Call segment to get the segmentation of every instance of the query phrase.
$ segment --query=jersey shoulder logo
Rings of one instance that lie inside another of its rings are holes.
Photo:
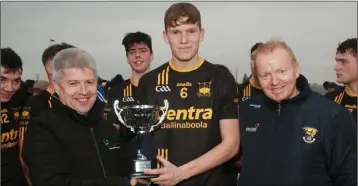
[[[135,101],[133,97],[133,92],[132,88],[133,90],[132,86],[133,87],[132,83],[130,83],[124,87],[123,91],[123,95],[122,102],[124,103],[133,102]]]
[[[127,96],[122,98],[122,102],[126,103],[127,102],[134,102],[135,101],[133,97],[129,97]]]
[[[164,69],[159,73],[158,72],[157,79],[157,84],[155,88],[155,91],[158,92],[171,92],[171,90],[168,84],[169,82],[169,65],[168,67]]]
[[[311,143],[315,142],[316,138],[315,140],[315,137],[318,131],[317,129],[310,127],[306,127],[308,126],[304,127],[303,128],[303,141],[307,143]]]
[[[209,82],[198,82],[198,91],[197,95],[200,97],[210,97],[211,95],[211,81]]]

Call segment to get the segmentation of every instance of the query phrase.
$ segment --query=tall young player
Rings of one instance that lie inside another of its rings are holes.
[[[200,57],[198,53],[200,43],[204,37],[204,31],[201,25],[201,18],[200,13],[196,7],[189,3],[175,3],[166,11],[164,21],[165,29],[163,33],[164,41],[170,45],[172,56],[170,61],[143,76],[139,82],[139,86],[145,102],[149,104],[163,105],[165,99],[169,101],[169,109],[160,129],[154,133],[154,138],[159,148],[157,158],[161,167],[157,169],[145,170],[146,174],[159,174],[159,177],[150,179],[155,183],[161,185],[171,185],[190,186],[195,185],[220,186],[224,184],[222,169],[222,164],[234,156],[238,152],[239,141],[237,85],[234,78],[231,74]]]

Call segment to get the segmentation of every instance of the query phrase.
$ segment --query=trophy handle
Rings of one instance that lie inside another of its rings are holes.
[[[115,100],[114,105],[113,103],[115,114],[116,112],[117,117],[122,124],[126,127],[129,128],[133,133],[134,131],[133,127],[130,126],[125,123],[121,115],[121,113],[123,110],[123,109],[118,107],[118,105],[119,101],[117,100]]]
[[[150,132],[152,132],[156,126],[157,126],[164,120],[169,107],[169,103],[165,98],[164,103],[164,108],[159,109],[163,112],[163,113],[160,118],[157,124],[156,124],[152,126],[151,127],[149,131]]]

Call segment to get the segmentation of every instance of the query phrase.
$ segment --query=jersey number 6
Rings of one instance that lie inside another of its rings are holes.
[[[189,90],[185,87],[183,87],[182,89],[181,87],[180,93],[180,97],[184,99],[187,98],[188,95],[187,90]]]

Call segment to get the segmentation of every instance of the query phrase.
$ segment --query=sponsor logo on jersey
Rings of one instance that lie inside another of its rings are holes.
[[[260,125],[259,123],[256,123],[254,127],[246,127],[245,131],[248,132],[256,132],[258,129]]]
[[[193,85],[189,82],[184,82],[182,83],[177,83],[176,86],[179,87],[190,87]]]
[[[249,107],[257,108],[261,108],[261,105],[255,104],[250,104]]]
[[[1,124],[8,124],[10,128],[5,130],[5,128],[2,128],[1,137],[1,148],[8,148],[16,146],[18,142],[19,132],[19,128],[11,125],[13,121],[13,119],[17,118],[17,120],[19,119],[19,115],[18,108],[12,108],[12,109],[14,112],[13,113],[9,112],[9,110],[5,108],[1,109]],[[14,114],[14,118],[11,118],[11,115]]]
[[[12,129],[8,132],[2,132],[1,137],[1,143],[5,143],[11,140],[16,140],[18,137],[18,130],[16,129]]]
[[[157,86],[155,87],[155,91],[158,92],[170,92],[171,90],[168,84],[169,82],[169,65],[167,68],[162,70],[162,72],[158,73],[157,80]]]
[[[213,114],[213,110],[210,108],[196,108],[192,106],[187,109],[172,109],[168,110],[168,112],[166,116],[166,121],[162,123],[161,127],[164,128],[198,128],[206,128],[208,127],[208,123],[212,118]]]
[[[211,82],[198,82],[198,91],[197,95],[200,97],[210,97],[211,95]]]
[[[310,127],[303,127],[303,141],[307,143],[311,143],[315,142],[316,138],[315,140],[315,137],[318,131],[317,129]]]

